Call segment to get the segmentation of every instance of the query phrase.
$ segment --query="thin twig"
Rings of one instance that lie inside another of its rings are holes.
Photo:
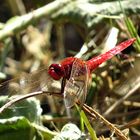
[[[6,109],[13,105],[15,103],[20,101],[31,97],[40,95],[44,94],[58,96],[56,97],[61,97],[62,98],[63,97],[62,94],[58,93],[50,92],[41,91],[37,91],[37,92],[30,93],[25,95],[17,96],[19,97],[11,98],[13,99],[9,101],[4,105],[0,108],[0,113],[1,113]]]
[[[140,86],[140,82],[139,81],[140,79],[138,79],[136,83],[135,81],[135,86],[124,96],[112,105],[104,114],[104,116],[106,116],[110,113],[118,106],[125,100],[133,94]]]
[[[121,140],[127,140],[127,137],[117,128],[111,123],[107,120],[101,115],[90,107],[88,105],[84,104],[82,108],[82,109],[92,117],[95,119],[95,114],[96,116],[97,117],[101,120],[109,127],[111,131],[115,133]],[[80,103],[81,102],[77,102],[78,106]]]

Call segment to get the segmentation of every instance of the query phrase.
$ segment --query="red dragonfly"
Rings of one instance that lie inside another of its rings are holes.
[[[78,58],[73,57],[69,57],[65,59],[59,64],[52,64],[49,68],[48,72],[51,77],[55,80],[59,80],[59,79],[63,78],[64,84],[64,90],[62,87],[62,91],[64,95],[64,99],[66,107],[70,107],[74,105],[75,100],[79,100],[83,103],[85,101],[87,92],[87,87],[89,82],[90,74],[91,73],[101,64],[107,60],[112,58],[115,55],[119,53],[125,49],[132,44],[135,40],[135,38],[133,38],[121,43],[112,49],[105,53],[91,59],[87,61],[84,61]],[[63,85],[63,82],[62,83]]]
[[[133,38],[123,42],[107,52],[91,59],[87,61],[84,61],[80,59],[73,57],[69,57],[63,60],[62,60],[60,64],[54,64],[50,65],[49,69],[46,68],[37,72],[28,75],[21,78],[18,78],[1,84],[0,87],[0,92],[1,94],[5,94],[6,90],[11,94],[22,94],[29,93],[37,91],[54,92],[56,92],[53,90],[57,89],[57,84],[59,90],[61,87],[61,93],[63,93],[66,107],[72,107],[75,102],[75,100],[79,100],[83,103],[85,100],[87,92],[87,88],[90,76],[90,75],[93,71],[95,69],[101,64],[107,60],[112,58],[115,55],[119,53],[132,44],[135,40],[134,38]],[[63,79],[61,85],[59,84],[58,80],[61,80],[59,79]]]

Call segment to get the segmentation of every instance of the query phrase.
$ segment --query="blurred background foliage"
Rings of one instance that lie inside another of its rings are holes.
[[[118,127],[122,130],[127,128],[130,138],[136,140],[140,138],[140,119],[139,121],[140,103],[139,86],[140,81],[139,54],[140,50],[139,31],[140,19],[139,15],[140,11],[140,5],[139,0],[123,0],[119,2],[118,0],[64,0],[44,0],[40,1],[34,0],[1,0],[0,3],[0,77],[1,83],[21,75],[32,72],[47,67],[52,63],[56,63],[66,57],[75,56],[87,60],[114,47],[118,43],[132,37],[136,37],[137,41],[133,46],[128,48],[124,51],[99,67],[92,75],[92,81],[90,85],[88,96],[86,102],[88,105],[94,108],[111,122],[118,125]],[[72,118],[69,118],[66,114],[66,110],[62,100],[54,97],[45,96],[37,97],[37,101],[27,102],[23,102],[23,105],[12,106],[10,109],[14,109],[14,111],[7,111],[9,115],[5,114],[0,116],[0,128],[4,127],[1,122],[7,124],[8,122],[13,123],[15,129],[19,120],[25,121],[27,125],[30,129],[29,134],[33,134],[26,139],[32,139],[36,136],[36,139],[52,139],[53,136],[57,136],[53,139],[67,139],[68,134],[75,136],[73,139],[85,139],[90,137],[87,132],[81,134],[77,126],[80,128],[80,116],[75,108],[71,109]],[[96,121],[92,120],[89,116],[89,120],[93,126],[97,136],[110,137],[111,133],[105,125],[100,120]],[[38,106],[38,98],[43,110],[38,114],[31,104],[36,104],[38,111],[42,109]],[[7,90],[10,82],[8,84],[4,84],[4,89],[1,94],[7,95],[9,90]],[[69,125],[68,128],[63,125],[71,121],[78,126]],[[28,120],[24,118],[16,118],[14,120],[7,120],[13,118],[13,116],[25,116]],[[0,139],[8,139],[1,135],[3,131],[0,131]],[[2,95],[0,105],[4,104],[3,96]],[[26,108],[32,108],[28,115]],[[11,88],[17,88],[17,85],[13,84]],[[17,137],[13,137],[14,140],[20,138],[17,133]],[[7,130],[10,131],[12,126],[8,126]],[[39,74],[33,80],[38,80]],[[29,118],[33,113],[35,118]],[[64,126],[64,127],[60,134],[60,130]],[[52,131],[56,130],[59,134]],[[21,121],[19,125],[23,126]],[[14,129],[12,134],[15,135]],[[6,119],[5,122],[1,119]],[[50,82],[47,80],[46,84]],[[28,87],[31,86],[29,82]],[[32,120],[41,120],[39,121],[34,121]],[[46,126],[44,129],[43,125]],[[76,128],[74,133],[74,128]],[[106,139],[102,137],[101,139]]]

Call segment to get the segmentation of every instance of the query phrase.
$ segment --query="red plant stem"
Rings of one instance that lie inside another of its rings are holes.
[[[110,59],[115,55],[119,53],[125,49],[133,43],[136,39],[134,38],[132,38],[128,40],[123,42],[116,46],[112,49],[103,54],[102,54],[87,61],[87,64],[91,72],[95,69],[101,64],[107,60]]]

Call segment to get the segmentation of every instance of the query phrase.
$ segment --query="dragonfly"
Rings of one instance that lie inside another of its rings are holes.
[[[69,57],[62,60],[60,64],[54,64],[50,65],[48,72],[51,77],[55,80],[59,80],[59,79],[63,78],[64,84],[62,83],[63,86],[62,91],[64,95],[64,101],[67,108],[72,107],[76,101],[80,101],[82,103],[84,102],[86,98],[89,81],[91,73],[101,64],[106,61],[110,59],[115,55],[119,53],[125,49],[129,46],[137,39],[134,38],[132,38],[128,40],[121,43],[105,53],[92,58],[90,60],[86,61],[80,59],[75,57]]]
[[[99,56],[94,57],[87,61],[85,61],[79,58],[74,57],[70,57],[66,58],[63,60],[58,64],[52,64],[48,67],[50,68],[45,68],[37,72],[32,73],[27,75],[20,78],[14,79],[4,83],[0,84],[0,93],[4,95],[7,91],[10,95],[20,95],[24,94],[38,91],[49,92],[54,92],[54,93],[59,91],[63,94],[65,105],[68,109],[69,108],[73,106],[75,102],[80,101],[80,103],[84,103],[84,102],[86,98],[89,81],[91,73],[101,64],[109,59],[110,59],[115,55],[119,53],[125,49],[129,46],[133,44],[136,39],[132,38],[128,40],[123,42],[116,46],[114,48],[103,54],[97,55]]]

